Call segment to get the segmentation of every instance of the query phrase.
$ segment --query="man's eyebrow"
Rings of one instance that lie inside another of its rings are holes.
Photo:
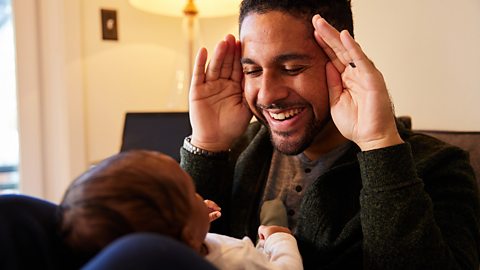
[[[252,65],[256,63],[251,59],[249,58],[241,58],[240,62],[242,63],[240,64],[252,64]]]
[[[314,58],[307,54],[287,53],[289,54],[283,54],[276,56],[273,60],[274,63],[278,64],[293,60],[309,60]],[[257,64],[252,59],[248,58],[241,58],[241,64],[253,64],[251,65]]]
[[[281,63],[293,60],[309,60],[313,58],[311,56],[306,54],[288,53],[289,54],[285,54],[279,55],[274,58],[274,62],[277,63]]]

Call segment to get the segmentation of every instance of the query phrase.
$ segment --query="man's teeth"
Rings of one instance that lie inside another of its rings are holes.
[[[291,110],[279,113],[275,113],[269,112],[269,115],[276,120],[283,120],[288,119],[298,114],[301,110],[299,109],[293,109]]]

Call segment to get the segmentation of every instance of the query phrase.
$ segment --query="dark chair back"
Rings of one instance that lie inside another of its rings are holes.
[[[147,112],[149,113],[128,112],[125,116],[122,143],[120,151],[126,151],[136,149],[155,150],[171,156],[178,161],[180,160],[180,149],[183,143],[184,138],[191,134],[191,129],[188,112]]]
[[[480,132],[454,131],[430,130],[414,130],[417,132],[425,134],[436,138],[448,143],[459,147],[469,152],[470,156],[470,161],[476,175],[477,182],[480,187]]]

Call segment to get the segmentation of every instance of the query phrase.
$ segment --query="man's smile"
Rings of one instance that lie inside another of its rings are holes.
[[[294,132],[302,129],[305,124],[302,119],[305,112],[305,107],[294,107],[286,109],[263,109],[263,115],[273,133],[284,134]]]
[[[289,119],[300,113],[303,109],[297,108],[293,108],[295,109],[283,110],[285,111],[276,112],[268,111],[268,113],[273,119],[282,121],[285,120]]]

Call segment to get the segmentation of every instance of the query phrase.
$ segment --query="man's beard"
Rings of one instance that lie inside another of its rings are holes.
[[[293,132],[273,132],[270,127],[267,120],[262,117],[261,110],[266,109],[272,108],[276,108],[289,107],[282,104],[272,104],[268,106],[261,105],[257,105],[254,107],[258,110],[253,109],[251,110],[257,120],[262,124],[267,127],[270,136],[270,140],[274,148],[278,151],[286,155],[296,155],[301,153],[309,147],[314,141],[319,134],[323,131],[325,127],[332,119],[330,114],[327,114],[322,120],[318,120],[314,118],[309,122],[305,128],[304,132],[301,137],[297,140],[293,141],[284,141],[276,140],[273,133],[278,137],[289,138]]]
[[[315,139],[324,129],[327,124],[331,119],[330,115],[319,121],[311,121],[305,128],[303,135],[299,139],[294,141],[290,140],[276,140],[274,134],[278,138],[279,136],[287,139],[291,136],[291,132],[273,132],[267,124],[262,121],[263,124],[266,125],[269,131],[272,144],[276,150],[286,155],[296,155],[301,153],[309,147]]]

